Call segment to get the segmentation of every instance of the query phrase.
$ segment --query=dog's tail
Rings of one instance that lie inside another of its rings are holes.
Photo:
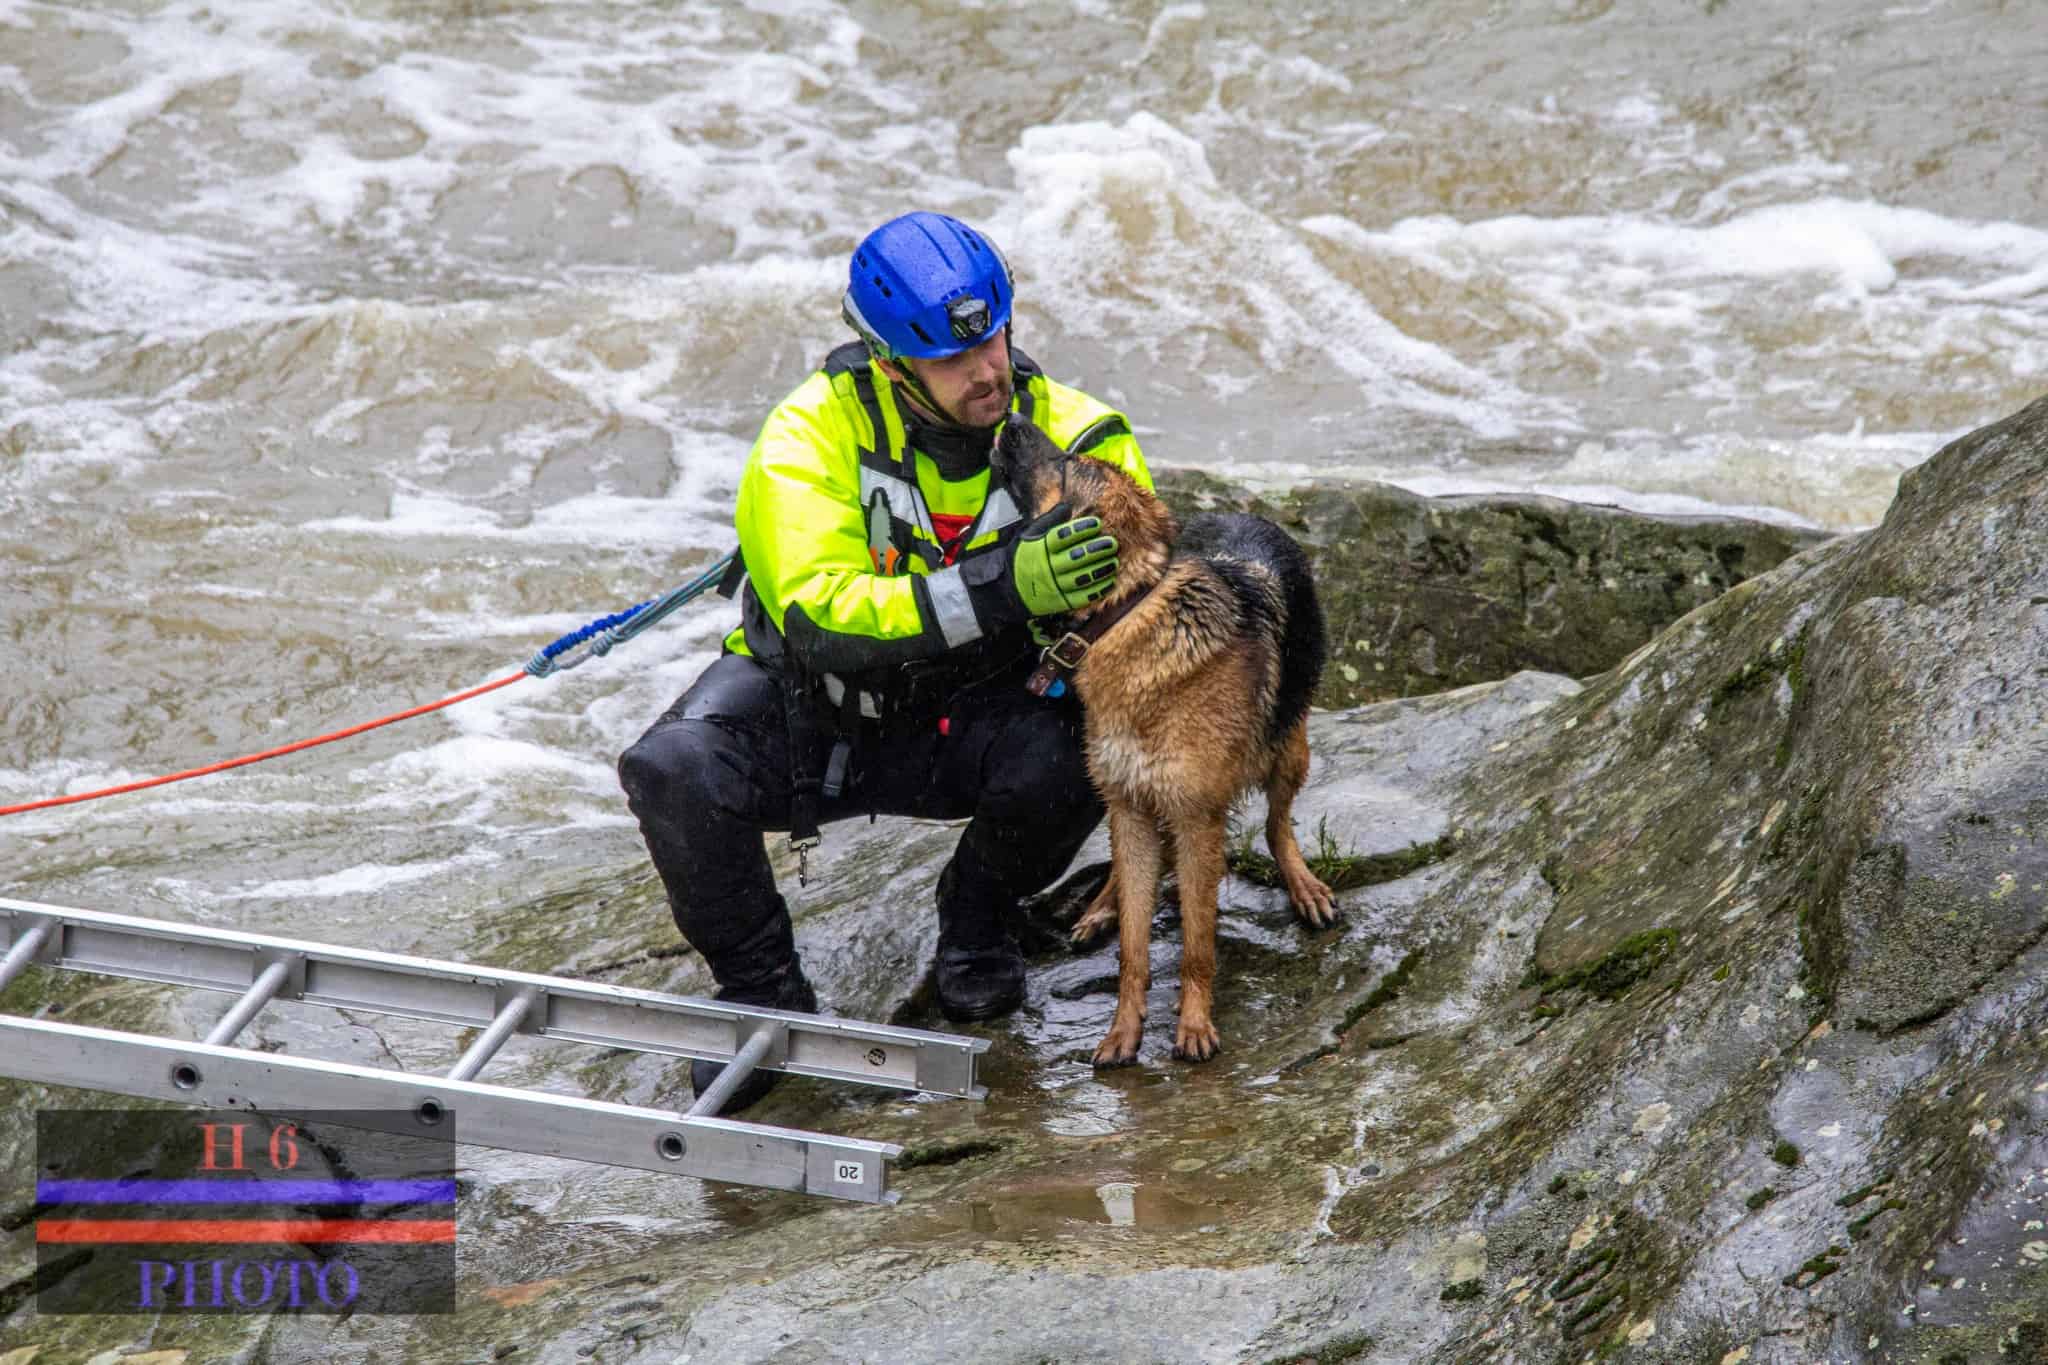
[[[1289,734],[1307,713],[1327,660],[1326,627],[1307,555],[1289,536],[1276,530],[1276,539],[1284,544],[1286,561],[1282,570],[1287,616],[1283,637],[1281,679],[1276,697],[1273,738],[1276,742]]]

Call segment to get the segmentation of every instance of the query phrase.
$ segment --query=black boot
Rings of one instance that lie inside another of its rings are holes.
[[[960,874],[961,857],[958,853],[942,874],[937,888],[940,928],[935,976],[939,1006],[946,1018],[959,1023],[997,1018],[1015,1011],[1024,999],[1025,960],[1007,924],[1016,911],[1014,901],[971,884],[976,878]]]
[[[815,1014],[818,1004],[815,991],[802,972],[799,960],[793,954],[779,971],[762,980],[722,987],[713,998],[720,1002]],[[763,1098],[782,1078],[781,1072],[757,1068],[740,1084],[719,1110],[719,1114],[732,1114],[744,1110]],[[725,1068],[722,1062],[694,1060],[691,1065],[691,1080],[694,1094],[702,1095]]]
[[[993,947],[977,949],[946,945],[942,939],[938,954],[936,973],[938,999],[942,1013],[952,1022],[969,1022],[1000,1017],[1017,1010],[1024,998],[1024,958],[1013,938]]]

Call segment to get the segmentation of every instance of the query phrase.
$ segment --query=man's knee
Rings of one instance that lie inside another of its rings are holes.
[[[1068,714],[1068,708],[1047,707],[1030,713],[1009,731],[997,756],[998,766],[985,791],[980,810],[997,817],[1029,823],[1051,816],[1092,824],[1101,814],[1101,803],[1088,775],[1083,734],[1078,717]]]
[[[762,765],[773,760],[729,729],[710,721],[686,719],[661,721],[621,755],[617,771],[630,808],[645,828],[652,821],[670,829],[685,830],[734,821],[751,825],[762,824],[773,781]]]
[[[708,752],[698,724],[687,722],[665,722],[651,729],[623,753],[618,762],[619,780],[635,813],[664,810],[701,794],[692,787],[701,786],[700,775],[705,771]]]

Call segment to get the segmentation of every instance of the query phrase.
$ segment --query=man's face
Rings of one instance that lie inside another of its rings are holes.
[[[965,351],[937,359],[902,359],[895,363],[909,366],[944,411],[940,414],[968,427],[989,427],[1003,419],[1012,399],[1011,367],[1006,332],[998,329],[986,341]]]

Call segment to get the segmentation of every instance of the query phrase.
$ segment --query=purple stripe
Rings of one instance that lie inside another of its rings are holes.
[[[67,1180],[38,1181],[36,1199],[41,1204],[376,1204],[455,1203],[456,1191],[454,1180],[324,1181],[241,1177],[211,1180],[125,1180],[103,1181]]]

